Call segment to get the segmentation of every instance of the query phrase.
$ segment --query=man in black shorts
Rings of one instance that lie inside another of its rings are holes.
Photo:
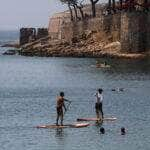
[[[57,116],[56,121],[56,125],[58,125],[59,117],[61,121],[61,125],[63,125],[63,119],[64,115],[63,110],[64,107],[65,111],[67,111],[64,101],[70,102],[72,102],[64,98],[64,92],[60,92],[60,96],[57,97],[56,102],[56,106]]]

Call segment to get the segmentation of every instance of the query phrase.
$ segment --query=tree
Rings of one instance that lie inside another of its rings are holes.
[[[69,9],[70,13],[71,20],[73,20],[73,14],[71,6],[72,5],[71,1],[73,0],[60,0],[63,4],[67,4]]]
[[[77,10],[78,8],[81,15],[82,20],[84,18],[84,14],[82,9],[83,7],[82,2],[85,0],[60,0],[62,3],[67,4],[70,12],[71,18],[72,21],[74,17],[73,16],[72,8],[71,8],[72,6],[74,10],[75,18],[78,19],[79,18],[78,15],[78,10]]]
[[[112,0],[113,4],[113,10],[115,14],[116,12],[116,7],[115,0]]]
[[[113,10],[114,14],[116,11],[115,0],[108,0],[108,8],[109,14],[111,14],[111,10]],[[120,0],[120,5],[122,10],[122,0]]]
[[[81,3],[85,0],[79,1],[80,0],[76,0],[76,3],[75,4],[78,9],[79,9],[81,16],[82,19],[84,19],[84,14],[82,8],[83,10],[83,4]]]
[[[78,19],[78,15],[77,6],[77,0],[70,0],[71,4],[74,9],[76,19]]]
[[[100,0],[90,0],[92,8],[92,16],[95,17],[96,17],[96,6],[95,8],[96,3]]]
[[[82,20],[84,18],[84,14],[82,8],[83,8],[83,4],[82,4],[84,0],[71,0],[71,2],[75,10],[75,14],[77,19],[78,17],[78,12],[77,10],[78,8],[81,15]]]

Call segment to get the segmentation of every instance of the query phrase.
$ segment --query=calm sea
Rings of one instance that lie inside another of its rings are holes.
[[[104,68],[102,69],[94,67],[97,59],[91,58],[47,58],[33,57],[11,56],[3,56],[0,54],[0,150],[84,150],[149,150],[150,148],[150,60],[139,60],[135,61],[110,59],[109,60],[99,59],[99,61],[107,61],[111,66],[111,68]],[[71,128],[62,129],[38,129],[34,126],[46,124],[54,124],[56,115],[55,110],[55,99],[60,91],[65,91],[66,98],[70,99],[72,103],[68,111],[65,115],[64,123],[74,123],[78,117],[95,117],[95,112],[94,107],[95,99],[94,95],[98,87],[104,88],[104,100],[103,102],[104,116],[108,117],[112,116],[117,117],[117,121],[113,122],[104,122],[102,125],[106,131],[104,135],[100,134],[99,130],[100,126],[96,126],[94,122],[91,122],[92,125],[86,128],[75,129]],[[125,127],[127,131],[126,135],[120,135],[120,127]],[[124,88],[124,91],[112,91],[113,88]],[[3,38],[5,34],[0,36],[1,42]],[[7,50],[0,48],[0,49],[1,52]],[[17,35],[12,38],[17,39]],[[11,39],[8,37],[6,41]]]

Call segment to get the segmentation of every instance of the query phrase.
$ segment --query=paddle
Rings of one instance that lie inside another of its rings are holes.
[[[68,101],[68,104],[64,113],[65,116],[65,114],[68,110],[70,105],[71,105],[71,101]]]

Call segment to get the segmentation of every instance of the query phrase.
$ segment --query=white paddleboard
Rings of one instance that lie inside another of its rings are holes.
[[[79,128],[86,127],[90,125],[89,123],[73,123],[75,124],[71,124],[57,125],[41,125],[35,127],[37,128]]]

